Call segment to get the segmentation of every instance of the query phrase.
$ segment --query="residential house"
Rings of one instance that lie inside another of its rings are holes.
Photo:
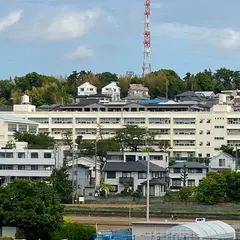
[[[144,152],[131,152],[125,151],[123,152],[107,152],[107,154],[106,158],[108,162],[112,161],[117,162],[134,162],[139,160],[143,160],[147,161],[148,159],[148,154],[149,156],[150,162],[160,167],[167,168],[168,168],[169,164],[169,158],[168,153],[167,153],[160,151],[148,152],[150,153]]]
[[[228,169],[234,171],[236,170],[236,163],[234,157],[226,153],[222,152],[217,155],[213,156],[210,160],[209,166],[210,166],[211,171],[220,171]]]
[[[215,97],[215,93],[212,91],[199,91],[195,92],[195,93],[200,95],[201,96],[209,98],[214,98]]]
[[[208,167],[206,165],[196,162],[179,162],[169,167],[170,187],[171,190],[179,190],[184,184],[182,180],[182,177],[184,169],[184,165],[186,165],[186,171],[187,175],[186,186],[198,186],[200,181],[205,177],[208,171]]]
[[[106,86],[102,88],[102,94],[111,97],[112,101],[119,101],[120,99],[120,88],[121,87],[117,86],[117,82],[112,82]]]
[[[96,87],[88,82],[86,82],[84,83],[77,88],[78,94],[78,96],[87,96],[97,94],[97,87]]]
[[[149,96],[149,90],[146,86],[145,88],[142,84],[130,84],[128,92],[128,96],[140,96],[144,98],[148,98]]]
[[[105,183],[111,184],[115,188],[109,192],[115,194],[120,193],[125,190],[126,191],[130,190],[135,191],[138,189],[142,189],[143,195],[146,196],[146,191],[147,169],[147,161],[143,160],[137,160],[139,161],[121,162],[107,161],[104,165],[102,170],[103,172],[103,178]],[[168,170],[150,162],[149,164],[150,178],[150,195],[155,197],[164,196],[168,188],[169,183]]]

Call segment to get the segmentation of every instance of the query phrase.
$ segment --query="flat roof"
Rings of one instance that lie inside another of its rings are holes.
[[[17,122],[21,122],[34,124],[38,125],[38,123],[27,119],[22,118],[12,115],[2,115],[1,113],[0,118],[1,119],[6,121]]]
[[[150,224],[157,225],[163,225],[174,224],[176,225],[187,224],[190,222],[181,222],[165,221],[142,221],[138,222],[133,222],[131,223],[136,225],[139,224],[143,225],[141,224],[152,225]]]

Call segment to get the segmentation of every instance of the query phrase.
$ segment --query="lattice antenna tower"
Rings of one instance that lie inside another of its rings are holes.
[[[150,9],[151,3],[150,5],[150,0],[145,0],[145,7],[144,18],[145,16],[144,23],[144,53],[142,71],[143,71],[142,74],[143,76],[151,72],[151,51],[150,47],[151,43],[151,39],[150,22],[150,17],[151,13]]]

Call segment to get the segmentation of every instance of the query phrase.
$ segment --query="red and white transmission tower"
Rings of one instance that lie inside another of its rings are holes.
[[[150,42],[151,44],[150,37],[151,33],[150,28],[150,14],[151,16],[150,7],[150,0],[145,0],[145,9],[144,16],[145,14],[144,27],[144,54],[142,70],[143,70],[142,74],[143,76],[146,74],[151,72],[151,59]]]

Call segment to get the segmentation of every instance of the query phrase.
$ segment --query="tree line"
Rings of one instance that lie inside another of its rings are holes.
[[[240,72],[225,68],[220,68],[214,72],[210,69],[206,69],[194,75],[188,71],[182,79],[175,71],[168,69],[163,69],[150,73],[143,77],[135,75],[136,76],[118,76],[117,74],[109,72],[98,73],[94,73],[90,71],[73,71],[69,76],[63,77],[46,76],[35,72],[29,73],[24,76],[11,78],[9,79],[0,81],[0,105],[6,105],[14,103],[19,103],[21,95],[25,93],[32,97],[32,103],[38,106],[46,104],[64,104],[72,102],[77,95],[77,87],[85,82],[89,82],[97,87],[97,88],[100,93],[101,88],[113,81],[118,82],[118,84],[121,89],[121,97],[126,97],[128,93],[129,85],[140,83],[149,88],[150,97],[165,97],[172,98],[176,95],[184,91],[213,91],[218,94],[221,90],[240,89]]]

